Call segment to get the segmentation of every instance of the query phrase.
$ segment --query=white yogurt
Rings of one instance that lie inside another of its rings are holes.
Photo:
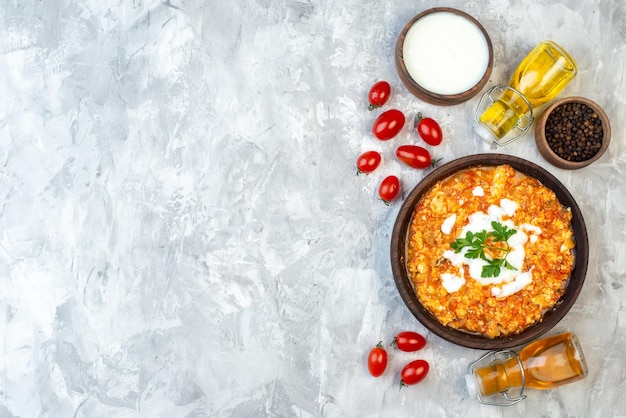
[[[489,61],[489,52],[487,40],[484,35],[474,23],[462,16],[448,12],[435,12],[418,19],[407,32],[403,44],[403,58],[409,75],[421,86],[431,92],[439,94],[456,94],[464,92],[476,85],[486,72]]]
[[[479,197],[483,197],[485,195],[484,190],[481,186],[476,186],[473,190],[472,192],[473,196]]]
[[[452,274],[445,273],[441,275],[442,281],[442,285],[448,293],[452,293],[458,291],[465,283],[465,279],[461,277],[456,276]]]
[[[530,237],[523,231],[533,231],[529,241],[534,242],[538,239],[537,235],[541,233],[541,229],[531,224],[525,223],[518,227],[509,219],[502,219],[514,215],[519,205],[514,201],[507,199],[501,199],[500,206],[494,205],[489,206],[487,213],[480,211],[469,214],[468,222],[462,229],[459,237],[464,237],[469,232],[477,233],[481,231],[493,232],[492,222],[496,221],[516,231],[507,241],[511,250],[506,257],[507,261],[514,269],[503,267],[498,275],[491,277],[482,277],[482,268],[489,263],[480,258],[466,258],[467,247],[458,252],[448,250],[443,253],[443,257],[449,260],[453,266],[458,267],[458,274],[445,273],[441,275],[442,284],[448,293],[457,292],[465,283],[465,273],[466,267],[471,279],[478,281],[482,286],[489,286],[493,296],[499,298],[507,297],[521,290],[533,282],[532,272],[534,266],[523,272],[525,256],[525,246]],[[453,218],[456,223],[456,216],[451,216],[444,221],[443,232],[449,234],[450,232],[444,231],[444,226],[448,226]]]
[[[441,226],[441,230],[444,234],[449,235],[456,221],[457,214],[453,214],[446,218]]]

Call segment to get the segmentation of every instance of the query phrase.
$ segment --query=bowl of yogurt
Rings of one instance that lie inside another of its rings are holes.
[[[477,95],[487,83],[493,67],[493,50],[490,38],[482,25],[472,16],[455,8],[439,7],[425,10],[413,18],[403,29],[396,44],[395,55],[395,63],[400,79],[409,91],[423,101],[437,105],[454,105],[462,103]]]

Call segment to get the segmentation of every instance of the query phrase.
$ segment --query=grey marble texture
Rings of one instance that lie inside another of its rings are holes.
[[[626,417],[626,306],[626,191],[626,130],[626,3],[622,0],[545,0],[417,1],[240,0],[2,0],[0,8],[0,417],[499,417],[507,416],[586,417]],[[496,151],[522,157],[546,167],[568,187],[586,216],[591,252],[586,283],[576,304],[554,331],[573,330],[580,338],[591,370],[586,380],[554,390],[528,392],[529,399],[509,409],[484,406],[469,398],[462,379],[469,363],[484,352],[456,346],[428,333],[403,304],[394,285],[389,260],[390,234],[401,201],[385,206],[376,197],[376,187],[386,173],[399,175],[406,193],[428,173],[401,166],[393,157],[394,146],[418,140],[408,125],[388,144],[375,140],[369,131],[376,114],[367,110],[366,92],[375,81],[386,78],[394,88],[390,105],[413,115],[419,110],[440,121],[446,140],[432,151],[445,160],[493,150],[471,133],[471,120],[478,98],[454,107],[438,107],[419,101],[404,88],[395,71],[393,55],[397,35],[411,18],[428,7],[453,6],[474,15],[486,27],[494,46],[495,63],[489,86],[506,82],[518,62],[542,39],[554,39],[576,58],[581,72],[560,96],[582,95],[600,103],[611,119],[614,139],[605,155],[590,167],[572,172],[547,165],[536,149],[532,134]],[[418,386],[398,390],[398,369],[416,355],[392,352],[389,371],[379,379],[370,378],[364,362],[370,346],[406,328],[423,332],[429,345],[418,355],[431,363],[430,375]],[[383,152],[383,166],[370,176],[355,176],[354,159],[368,148]]]

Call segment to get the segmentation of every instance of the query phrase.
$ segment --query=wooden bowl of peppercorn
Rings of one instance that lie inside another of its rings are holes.
[[[609,120],[603,109],[596,103],[589,99],[581,97],[568,97],[556,101],[548,107],[537,121],[535,129],[535,141],[539,151],[546,160],[555,166],[565,169],[577,169],[587,166],[601,157],[608,147],[611,135],[611,130]]]

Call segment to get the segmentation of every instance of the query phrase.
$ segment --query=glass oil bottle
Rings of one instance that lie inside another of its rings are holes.
[[[524,392],[526,388],[545,390],[557,387],[583,379],[588,374],[588,369],[581,345],[576,335],[570,332],[567,332],[538,340],[528,345],[518,353],[510,350],[494,351],[488,353],[470,365],[469,372],[465,377],[466,383],[471,397],[477,397],[480,403],[492,405],[507,406],[517,403],[526,398]]]
[[[474,115],[474,131],[488,143],[495,142],[499,145],[504,145],[524,135],[533,121],[533,110],[542,105],[554,99],[573,78],[577,72],[577,65],[573,58],[560,46],[549,39],[538,44],[523,60],[513,74],[508,86],[496,86],[487,91],[480,101]]]

